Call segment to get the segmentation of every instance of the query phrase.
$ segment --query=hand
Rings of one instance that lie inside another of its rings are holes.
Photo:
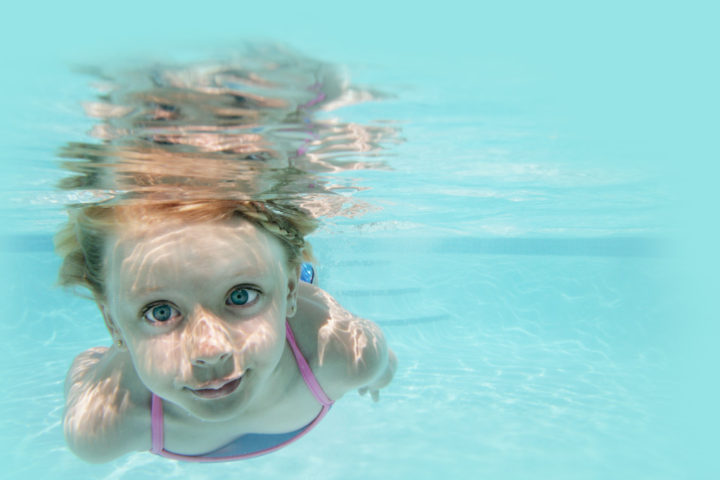
[[[360,395],[364,395],[369,392],[372,399],[375,402],[379,401],[379,390],[389,384],[393,378],[397,367],[397,359],[393,351],[389,349],[388,356],[388,363],[384,373],[370,384],[359,389],[358,391]]]

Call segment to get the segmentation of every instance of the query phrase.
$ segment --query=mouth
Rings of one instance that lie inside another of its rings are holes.
[[[243,379],[244,375],[237,378],[223,382],[216,383],[205,388],[197,389],[186,387],[189,390],[195,395],[201,398],[210,399],[214,399],[223,397],[229,395],[237,389]]]

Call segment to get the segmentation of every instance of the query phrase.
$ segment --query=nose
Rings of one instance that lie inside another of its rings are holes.
[[[232,344],[229,334],[225,328],[222,321],[211,313],[199,307],[193,314],[191,320],[191,327],[188,333],[189,337],[186,343],[188,357],[192,365],[197,367],[210,366],[221,364],[232,357]]]

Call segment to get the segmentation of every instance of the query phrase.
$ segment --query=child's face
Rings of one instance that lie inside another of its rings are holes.
[[[225,223],[204,223],[184,225],[178,222],[163,222],[150,226],[131,226],[110,239],[107,248],[107,300],[101,304],[111,333],[126,345],[140,379],[150,391],[184,408],[195,416],[208,420],[220,420],[238,413],[252,401],[268,393],[268,385],[277,380],[277,370],[285,345],[285,320],[292,310],[296,295],[297,271],[290,272],[282,246],[278,240],[250,223],[239,220]]]

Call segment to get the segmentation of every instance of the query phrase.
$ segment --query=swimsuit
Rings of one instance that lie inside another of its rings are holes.
[[[333,402],[323,391],[312,371],[299,349],[290,326],[286,322],[286,338],[291,348],[304,381],[313,395],[322,406],[320,413],[307,425],[297,430],[283,434],[246,434],[236,439],[227,445],[211,452],[198,455],[183,455],[167,451],[163,448],[164,442],[163,435],[164,431],[162,401],[160,397],[152,394],[151,421],[152,447],[151,452],[171,459],[201,462],[224,461],[249,458],[268,453],[283,447],[306,434],[325,416]]]
[[[164,449],[164,435],[162,399],[152,393],[151,414],[151,425],[152,445],[151,452],[171,459],[199,462],[230,461],[249,458],[269,453],[281,448],[298,439],[310,431],[328,412],[333,402],[322,389],[297,344],[290,325],[286,321],[286,339],[291,348],[301,375],[306,385],[314,397],[322,406],[321,412],[308,424],[297,430],[282,434],[258,434],[252,433],[243,435],[225,446],[208,453],[197,455],[186,455],[173,453]]]

